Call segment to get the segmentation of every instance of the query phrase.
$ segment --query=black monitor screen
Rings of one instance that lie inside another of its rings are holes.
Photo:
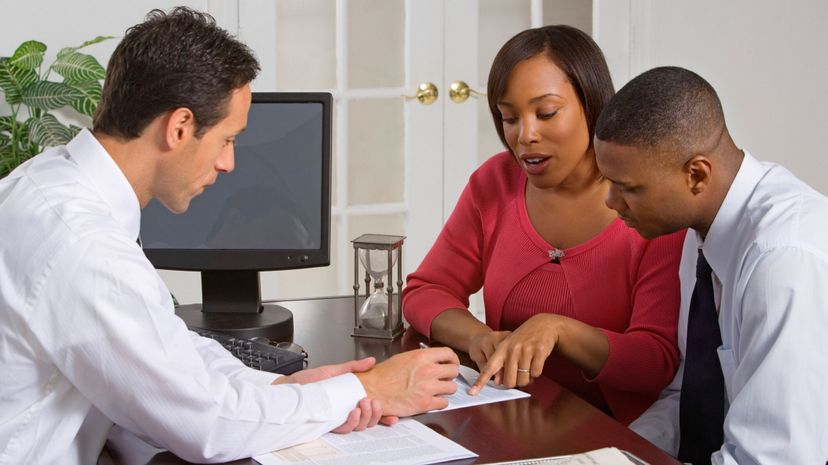
[[[273,270],[325,265],[329,263],[330,195],[330,93],[254,93],[246,130],[238,136],[235,148],[235,169],[231,173],[220,175],[215,183],[194,199],[185,214],[174,214],[154,200],[142,211],[141,240],[148,257],[159,268],[194,270]]]

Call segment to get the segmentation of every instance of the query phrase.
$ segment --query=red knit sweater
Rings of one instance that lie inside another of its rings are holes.
[[[609,340],[609,356],[601,372],[589,381],[574,364],[554,353],[546,362],[545,374],[626,424],[639,416],[673,378],[679,362],[676,337],[679,297],[678,267],[685,231],[648,241],[617,219],[594,238],[566,250],[559,263],[550,263],[549,252],[552,248],[532,226],[525,207],[526,176],[507,151],[491,158],[472,175],[452,214],[432,248],[417,270],[408,276],[403,305],[405,317],[417,331],[429,336],[432,319],[448,308],[468,308],[468,297],[483,287],[487,325],[495,329],[513,330],[533,315],[542,312],[554,313],[577,319],[603,330]]]

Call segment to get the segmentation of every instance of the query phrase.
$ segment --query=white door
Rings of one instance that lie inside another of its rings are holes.
[[[644,70],[650,46],[648,42],[652,0],[444,0],[444,52],[445,74],[440,89],[448,91],[450,84],[460,81],[467,83],[471,89],[485,92],[489,69],[498,50],[512,36],[527,28],[553,24],[567,24],[588,32],[601,47],[606,57],[616,88],[620,87],[636,73]],[[444,220],[451,211],[465,184],[470,173],[487,158],[504,149],[494,129],[485,96],[456,103],[447,98],[442,100],[444,109],[444,179],[443,202]]]
[[[591,32],[598,16],[597,1],[583,0],[252,0],[238,1],[208,0],[209,9],[222,26],[235,33],[255,51],[262,64],[262,72],[254,84],[254,91],[329,91],[335,96],[333,208],[330,267],[316,269],[262,273],[262,290],[264,299],[279,299],[352,293],[354,256],[349,241],[365,232],[405,235],[404,274],[414,270],[428,250],[454,206],[471,172],[485,159],[503,149],[494,130],[485,97],[472,97],[459,104],[449,99],[449,87],[456,81],[463,81],[476,91],[485,92],[488,70],[495,53],[508,38],[523,29],[548,24],[567,23]],[[440,96],[429,106],[400,96],[414,95],[419,84],[434,83]],[[182,302],[199,301],[197,276],[190,276],[186,291],[173,290]],[[628,1],[613,3],[614,13],[628,11]],[[165,272],[168,282],[182,279]],[[482,311],[477,298],[473,300],[477,313]],[[614,48],[626,54],[624,44]],[[617,26],[613,29],[626,33],[627,28]]]
[[[591,34],[593,21],[593,2],[589,0],[444,0],[445,33],[444,55],[445,69],[442,85],[448,96],[452,85],[466,84],[472,91],[472,97],[464,100],[447,98],[443,100],[444,114],[443,160],[444,174],[442,207],[444,221],[450,214],[470,175],[483,161],[504,149],[494,128],[485,93],[490,65],[501,46],[515,34],[528,28],[551,24],[569,24]],[[484,312],[481,292],[471,298],[470,306],[475,315],[482,319]]]
[[[651,7],[649,0],[443,0],[443,52],[444,74],[439,87],[443,94],[442,197],[441,215],[444,222],[450,214],[470,175],[483,161],[504,149],[495,131],[485,95],[486,85],[490,66],[498,50],[511,37],[524,29],[552,24],[568,24],[589,33],[602,48],[617,88],[628,80],[634,72],[641,71],[648,52],[647,32]],[[459,102],[449,98],[450,87],[460,81],[478,95]],[[484,314],[482,291],[471,298],[470,307],[481,320]],[[424,237],[430,237],[432,230],[418,232]]]

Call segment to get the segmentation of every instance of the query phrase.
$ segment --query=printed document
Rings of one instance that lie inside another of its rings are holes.
[[[493,381],[489,381],[480,391],[475,397],[468,394],[469,389],[479,376],[478,372],[472,368],[460,365],[460,375],[456,378],[457,390],[454,394],[448,397],[448,406],[444,409],[435,411],[443,411],[474,406],[484,404],[511,400],[530,397],[530,394],[516,389],[506,389],[495,385]]]
[[[327,433],[318,440],[255,457],[253,458],[263,465],[348,465],[359,464],[424,465],[460,459],[478,457],[474,453],[434,431],[427,426],[415,420],[405,419],[392,426],[378,426],[361,431],[344,435]]]
[[[584,453],[567,456],[562,456],[523,460],[504,462],[491,463],[488,465],[647,465],[646,463],[628,453],[613,447],[609,447]]]

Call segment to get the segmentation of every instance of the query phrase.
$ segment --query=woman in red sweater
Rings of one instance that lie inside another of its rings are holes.
[[[507,386],[523,386],[539,376],[548,376],[626,424],[645,410],[672,379],[679,363],[676,336],[679,296],[678,267],[684,232],[647,241],[603,203],[609,186],[597,169],[592,143],[594,124],[601,110],[615,91],[601,50],[586,34],[569,26],[548,26],[521,32],[504,45],[493,62],[488,84],[488,101],[497,132],[508,151],[493,156],[473,174],[443,230],[417,271],[408,276],[404,297],[404,314],[413,327],[432,339],[468,353],[481,369],[481,380],[491,377]],[[468,297],[483,287],[487,322],[481,323],[468,310]]]

